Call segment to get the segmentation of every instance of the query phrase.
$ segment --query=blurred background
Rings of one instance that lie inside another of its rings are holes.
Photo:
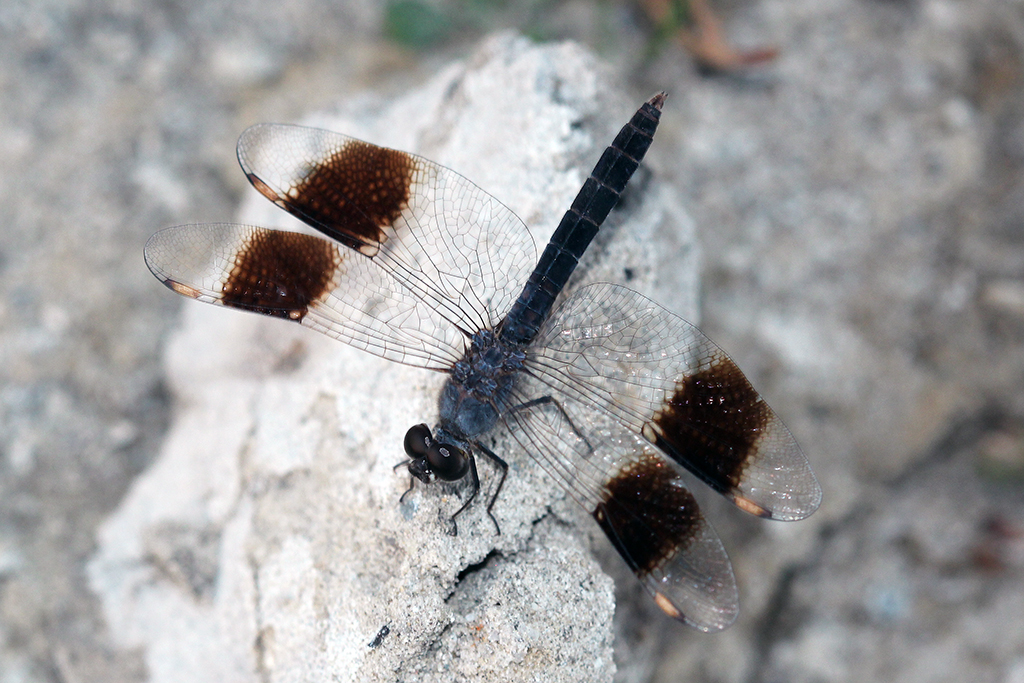
[[[18,2],[0,4],[0,531],[0,681],[143,681],[143,655],[112,643],[83,569],[95,548],[95,530],[156,455],[173,406],[162,379],[161,348],[182,304],[150,276],[140,256],[147,237],[161,227],[189,221],[230,219],[245,187],[232,153],[238,132],[256,121],[289,121],[365,89],[398,93],[469,53],[491,32],[512,29],[537,41],[578,40],[611,65],[619,89],[639,103],[661,88],[671,95],[650,164],[685,196],[704,252],[701,328],[729,351],[800,440],[826,492],[822,510],[801,525],[772,525],[731,514],[710,514],[736,564],[745,609],[737,636],[682,636],[664,651],[655,681],[1024,681],[1024,106],[1024,2],[1014,0],[416,0],[317,2]]]

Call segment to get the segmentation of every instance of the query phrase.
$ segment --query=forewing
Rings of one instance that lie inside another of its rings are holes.
[[[661,609],[670,616],[705,631],[721,630],[733,622],[738,610],[738,594],[731,565],[719,538],[704,518],[691,492],[687,489],[676,466],[644,440],[584,404],[565,398],[558,401],[519,403],[519,408],[510,408],[505,417],[512,435],[543,469],[594,517],[603,531]]]
[[[294,321],[389,360],[437,370],[446,370],[464,353],[464,338],[454,327],[366,257],[321,237],[235,224],[178,225],[153,234],[145,249],[145,260],[153,274],[172,290],[194,299]]]
[[[820,504],[821,490],[807,460],[787,428],[753,388],[732,360],[696,327],[628,288],[598,283],[575,291],[544,325],[526,358],[529,371],[547,385],[550,394],[596,404],[749,513],[777,519],[798,520],[812,513]]]
[[[264,196],[329,237],[373,260],[377,265],[445,319],[469,333],[496,325],[515,301],[535,262],[536,249],[524,223],[503,204],[457,173],[416,155],[380,147],[329,131],[296,126],[263,124],[246,129],[238,143],[238,160],[252,183]]]

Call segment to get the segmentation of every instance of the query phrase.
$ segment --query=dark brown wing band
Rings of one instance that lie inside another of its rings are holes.
[[[339,266],[337,250],[324,240],[297,233],[261,230],[252,232],[240,246],[234,257],[234,262],[224,282],[221,299],[224,305],[243,309],[271,316],[301,321],[308,309],[309,304],[323,296],[330,290],[335,272]]]
[[[377,146],[349,138],[345,143],[310,168],[289,187],[279,189],[247,168],[247,177],[256,189],[269,199],[300,219],[347,246],[370,256],[375,254],[387,235],[382,229],[392,225],[408,206],[416,158],[404,152]]]
[[[670,465],[657,456],[647,456],[624,466],[605,486],[607,494],[605,500],[598,504],[592,513],[599,525],[626,561],[639,576],[647,575],[676,554],[685,551],[699,524],[701,517],[696,501],[687,489],[678,484],[678,476]]]
[[[737,492],[749,460],[753,456],[771,418],[771,411],[735,364],[728,357],[716,356],[708,367],[681,379],[672,395],[643,430],[642,435],[717,491],[727,494]],[[749,512],[763,516],[770,516],[770,512],[752,503],[745,507],[740,499],[736,502]]]

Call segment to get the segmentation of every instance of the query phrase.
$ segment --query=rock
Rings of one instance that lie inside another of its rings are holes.
[[[115,640],[121,647],[142,649],[151,682],[328,679],[342,681],[612,681],[614,586],[589,551],[592,522],[532,460],[499,434],[493,449],[510,460],[510,475],[493,511],[502,528],[498,536],[480,503],[460,516],[458,537],[444,533],[460,499],[455,487],[419,485],[399,504],[410,478],[392,467],[404,459],[401,443],[408,426],[436,421],[436,397],[445,377],[378,359],[284,322],[188,302],[183,326],[169,344],[166,368],[178,409],[161,454],[99,531],[99,548],[87,571]],[[607,78],[587,53],[570,44],[539,47],[502,35],[485,43],[477,53],[399,98],[370,93],[304,122],[429,157],[460,172],[510,206],[533,230],[538,245],[548,237],[610,137],[638,105],[611,97]],[[697,296],[692,227],[675,194],[655,179],[640,178],[573,280],[626,280],[692,320]],[[239,221],[279,227],[298,227],[286,214],[250,191]],[[659,238],[674,250],[671,272],[659,271],[667,256],[650,245]],[[484,494],[495,482],[494,467],[480,463]],[[650,666],[626,655],[619,656],[626,668]]]

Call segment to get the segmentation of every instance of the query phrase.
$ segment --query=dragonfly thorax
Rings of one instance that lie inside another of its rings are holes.
[[[470,347],[464,356],[454,366],[440,396],[439,413],[441,427],[461,438],[471,438],[487,432],[495,425],[499,416],[499,406],[505,404],[514,385],[516,373],[522,369],[525,355],[520,347],[502,342],[491,330],[482,330],[473,335]]]

